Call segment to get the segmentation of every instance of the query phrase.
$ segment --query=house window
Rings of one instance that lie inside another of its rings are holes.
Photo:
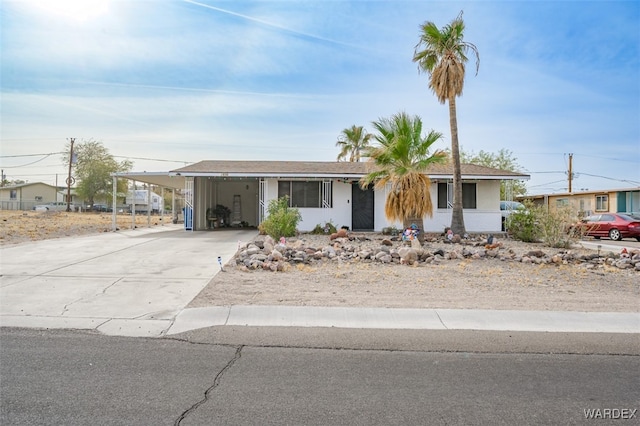
[[[43,197],[41,196],[35,196],[35,201],[37,202],[41,202],[43,201]]]
[[[304,208],[332,208],[332,181],[278,181],[278,198],[285,196],[289,196],[289,203],[291,207]]]
[[[608,195],[597,195],[596,198],[596,211],[608,211]]]
[[[565,207],[569,205],[569,201],[568,198],[560,198],[556,200],[556,207],[560,208],[561,207]]]
[[[445,182],[443,183],[438,183],[438,209],[449,209],[453,207],[453,184]],[[477,209],[477,187],[476,183],[462,183],[462,200],[464,209]]]
[[[17,190],[13,189],[11,190],[10,191],[10,199],[12,200],[16,200],[17,198]]]
[[[462,187],[463,209],[476,209],[477,207],[476,200],[477,196],[476,187],[476,183],[462,183]]]

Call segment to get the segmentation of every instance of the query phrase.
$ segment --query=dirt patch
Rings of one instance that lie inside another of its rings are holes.
[[[0,245],[12,244],[24,242],[89,234],[93,233],[108,232],[112,231],[112,213],[82,212],[50,212],[1,210],[0,215]],[[132,229],[132,216],[127,214],[117,214],[117,229]],[[171,222],[171,217],[151,216],[151,226],[161,225],[162,221]],[[147,216],[139,215],[136,219],[136,226],[148,226]]]

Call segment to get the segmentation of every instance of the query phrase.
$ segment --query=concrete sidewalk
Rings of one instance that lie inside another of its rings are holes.
[[[229,325],[241,326],[306,327],[324,327],[378,329],[458,330],[534,331],[543,332],[591,332],[614,333],[640,333],[640,313],[571,312],[455,309],[415,309],[381,308],[315,307],[284,306],[232,306],[228,307],[208,307],[183,310],[168,331],[169,335],[205,327]]]
[[[235,253],[239,243],[255,238],[256,232],[238,229],[209,232],[185,231],[175,224],[160,227],[146,228],[62,239],[46,240],[0,247],[0,326],[13,327],[88,329],[110,335],[158,337],[206,327],[230,325],[410,329],[505,330],[520,331],[640,333],[640,313],[610,313],[478,310],[358,308],[278,306],[233,306],[184,309],[219,271],[218,255],[225,264]]]

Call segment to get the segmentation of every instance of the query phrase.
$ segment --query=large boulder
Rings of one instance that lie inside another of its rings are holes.
[[[412,248],[406,247],[402,247],[398,249],[398,255],[399,253],[401,263],[404,264],[412,265],[418,261],[418,254],[416,250]]]

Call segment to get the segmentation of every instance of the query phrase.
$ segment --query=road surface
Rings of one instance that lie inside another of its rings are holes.
[[[370,330],[220,327],[182,334],[173,339],[112,337],[81,331],[49,331],[3,328],[0,332],[0,371],[2,379],[0,425],[181,425],[308,424],[312,425],[465,424],[567,424],[584,422],[586,417],[613,416],[630,420],[626,424],[637,424],[640,395],[640,352],[637,335],[594,333],[534,333],[453,331]]]

